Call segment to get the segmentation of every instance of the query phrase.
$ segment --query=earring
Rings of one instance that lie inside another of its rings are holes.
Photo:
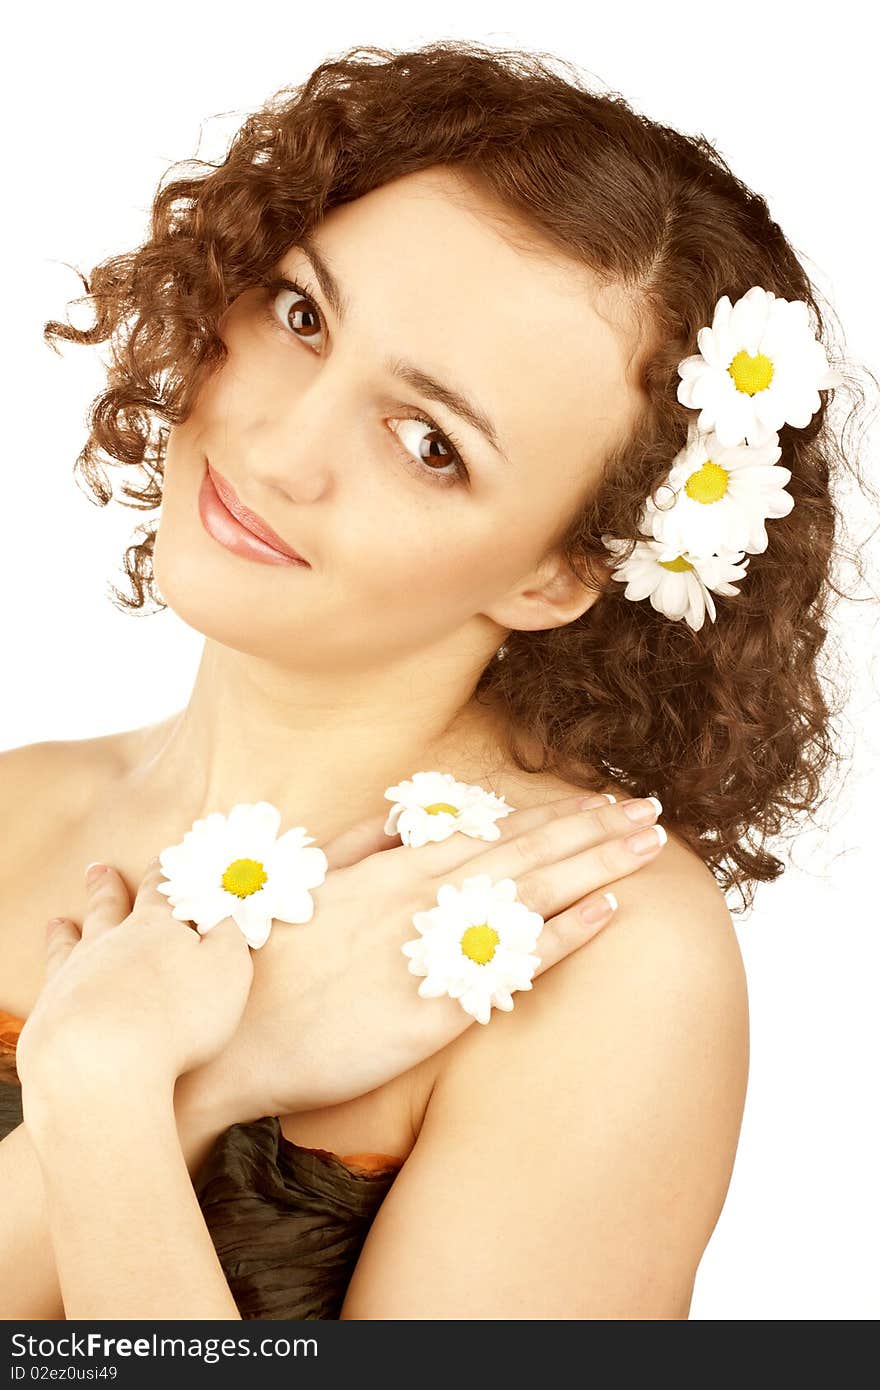
[[[496,656],[496,660],[502,660],[506,657],[507,653],[507,648],[505,644],[503,644],[497,649]]]

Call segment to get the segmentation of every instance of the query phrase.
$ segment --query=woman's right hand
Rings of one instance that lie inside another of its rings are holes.
[[[254,976],[244,1013],[230,1044],[213,1059],[178,1082],[185,1097],[212,1108],[217,1127],[336,1104],[372,1090],[441,1049],[475,1021],[450,997],[423,999],[400,947],[417,936],[412,914],[436,906],[438,886],[482,874],[515,880],[518,899],[546,920],[534,952],[542,959],[536,977],[591,940],[611,918],[586,921],[582,909],[604,901],[603,889],[652,861],[663,845],[641,856],[630,849],[626,839],[651,827],[657,809],[645,801],[651,817],[637,827],[626,815],[627,803],[609,803],[604,796],[583,794],[512,813],[500,823],[501,839],[489,843],[457,833],[443,841],[413,848],[383,834],[385,814],[359,824],[322,847],[330,865],[324,884],[313,891],[316,912],[308,924],[292,925],[276,921],[264,946],[253,952]]]

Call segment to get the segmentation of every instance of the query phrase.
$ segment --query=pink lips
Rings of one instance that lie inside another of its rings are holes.
[[[264,521],[241,502],[227,481],[208,464],[199,495],[199,511],[204,526],[213,537],[233,552],[265,563],[308,566],[308,562],[283,541]]]

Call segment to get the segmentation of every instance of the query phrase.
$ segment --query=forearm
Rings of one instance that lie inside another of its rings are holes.
[[[51,1237],[44,1181],[40,1163],[26,1127],[22,1123],[0,1142],[0,1230],[0,1319],[60,1320],[66,1318]],[[225,1121],[218,1120],[191,1086],[181,1093],[186,1078],[180,1078],[175,1096],[175,1112],[180,1145],[189,1173],[194,1176],[218,1135],[228,1126]]]
[[[64,1319],[64,1312],[51,1243],[43,1180],[38,1158],[24,1125],[19,1125],[0,1142],[0,1201],[2,1236],[0,1244],[0,1319]]]
[[[122,1101],[118,1094],[90,1095],[85,1105],[77,1095],[47,1104],[41,1096],[32,1107],[25,1093],[25,1122],[37,1152],[42,1172],[51,1241],[67,1319],[236,1319],[240,1316],[222,1271],[195,1194],[179,1140],[172,1097],[161,1092],[146,1096],[139,1087],[136,1101]]]

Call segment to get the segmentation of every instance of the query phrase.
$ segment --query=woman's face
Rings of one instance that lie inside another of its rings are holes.
[[[485,661],[504,629],[542,629],[570,620],[590,605],[591,594],[556,575],[552,549],[600,473],[603,456],[627,434],[642,399],[632,376],[636,347],[619,298],[601,294],[593,278],[548,252],[546,257],[513,249],[492,224],[492,209],[447,170],[437,168],[399,179],[329,213],[313,234],[316,257],[293,244],[276,268],[302,290],[252,288],[232,303],[220,325],[229,356],[204,387],[187,422],[170,430],[154,568],[161,596],[187,623],[225,645],[299,669],[360,669],[462,642]],[[230,552],[205,529],[197,503],[207,463],[309,566],[264,564]],[[403,360],[469,400],[485,426],[399,376],[393,370]]]

